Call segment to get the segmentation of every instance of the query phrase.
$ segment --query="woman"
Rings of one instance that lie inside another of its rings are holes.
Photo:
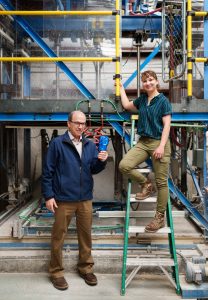
[[[162,94],[158,92],[159,85],[156,73],[152,71],[145,71],[141,76],[142,86],[145,92],[140,97],[133,101],[130,101],[126,95],[124,88],[121,85],[121,99],[122,105],[125,109],[133,112],[137,112],[139,117],[138,122],[138,127],[137,131],[140,137],[138,143],[132,148],[127,153],[119,164],[119,168],[122,173],[127,174],[129,178],[138,182],[141,186],[141,192],[136,194],[136,199],[143,200],[150,196],[153,191],[153,185],[149,180],[134,168],[150,157],[151,156],[153,168],[155,175],[155,179],[158,192],[156,213],[154,219],[145,228],[145,232],[155,232],[159,229],[165,226],[164,216],[167,204],[168,196],[168,185],[167,181],[170,158],[170,146],[169,135],[171,119],[171,106],[167,98]]]

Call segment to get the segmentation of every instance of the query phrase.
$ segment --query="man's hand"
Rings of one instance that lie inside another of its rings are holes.
[[[52,198],[46,201],[46,205],[47,209],[54,213],[55,213],[55,208],[58,208],[57,204],[54,198]]]
[[[102,161],[103,161],[107,160],[108,156],[108,152],[106,151],[100,151],[98,155],[98,159]]]

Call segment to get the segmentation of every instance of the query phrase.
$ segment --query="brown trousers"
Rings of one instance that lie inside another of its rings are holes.
[[[52,231],[51,242],[51,258],[49,266],[49,272],[52,277],[56,278],[64,276],[64,270],[62,260],[62,251],[65,235],[66,237],[68,227],[73,216],[75,214],[76,218],[76,222],[79,248],[78,271],[83,274],[92,273],[92,269],[94,264],[93,259],[91,254],[92,242],[91,236],[92,218],[92,200],[87,201],[73,202],[57,202],[58,207],[55,211],[55,220]]]

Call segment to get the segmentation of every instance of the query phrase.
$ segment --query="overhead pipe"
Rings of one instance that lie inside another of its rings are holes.
[[[2,57],[1,56],[0,61],[7,62],[13,62],[11,61],[20,62],[55,62],[59,61],[72,62],[99,62],[117,62],[117,58],[109,57]]]
[[[0,10],[0,15],[21,15],[38,16],[36,15],[51,16],[51,15],[60,16],[67,15],[76,16],[85,15],[83,16],[98,15],[98,16],[100,15],[104,16],[117,15],[117,11],[23,11],[7,10],[8,11],[3,10],[1,12]],[[117,10],[117,8],[115,9]]]

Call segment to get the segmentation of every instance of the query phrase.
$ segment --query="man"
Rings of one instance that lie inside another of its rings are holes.
[[[64,277],[62,261],[62,248],[69,223],[75,213],[78,238],[79,250],[79,257],[77,266],[79,275],[83,278],[88,285],[97,285],[97,279],[93,272],[93,267],[94,263],[91,253],[92,240],[91,239],[92,213],[92,201],[93,180],[92,175],[101,172],[105,167],[108,153],[105,151],[98,152],[94,143],[82,135],[85,128],[86,121],[86,117],[84,113],[80,111],[73,111],[69,116],[67,124],[68,130],[66,133],[52,140],[49,147],[43,171],[42,180],[42,189],[43,195],[46,201],[46,207],[55,214],[55,221],[53,227],[51,239],[51,258],[49,267],[50,279],[56,289],[63,290],[68,289],[68,284]]]

